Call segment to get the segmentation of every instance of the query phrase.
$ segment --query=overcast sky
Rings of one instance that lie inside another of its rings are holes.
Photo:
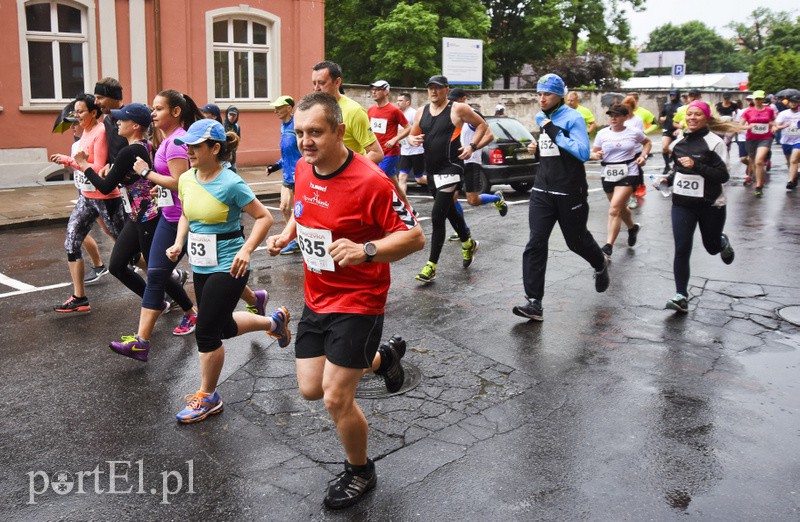
[[[724,27],[730,22],[745,22],[750,13],[757,8],[763,6],[768,7],[773,11],[794,11],[795,16],[799,13],[796,0],[775,0],[768,2],[761,0],[646,0],[646,11],[639,13],[633,13],[627,8],[631,25],[634,42],[641,45],[647,42],[650,32],[659,26],[668,23],[679,25],[694,20],[702,21],[723,37],[732,37],[733,33]]]

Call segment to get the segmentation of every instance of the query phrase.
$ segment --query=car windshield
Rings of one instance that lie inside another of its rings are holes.
[[[495,118],[486,120],[497,141],[516,141],[522,143],[533,141],[533,136],[518,120],[511,118]]]

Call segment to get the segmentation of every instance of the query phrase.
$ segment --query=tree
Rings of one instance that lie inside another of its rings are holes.
[[[432,66],[426,57],[427,76],[441,71],[441,37],[472,38],[486,40],[489,31],[490,21],[480,0],[415,0],[378,2],[363,0],[338,0],[326,2],[326,57],[343,66],[346,82],[367,83],[374,81],[378,64],[383,75],[388,78],[402,78],[409,61],[404,63],[398,56],[421,57],[418,47],[421,40],[430,46],[433,40],[434,59]],[[425,34],[415,26],[418,22],[409,16],[416,14],[433,14],[438,17],[435,27],[425,26]],[[484,46],[484,80],[492,80],[494,73],[494,65],[488,58],[488,46]],[[411,32],[399,32],[393,36],[386,31],[402,29],[395,23],[400,19],[410,24]],[[390,48],[395,49],[391,59],[392,69],[387,68],[382,57]],[[400,3],[415,9],[394,11]],[[379,25],[382,30],[372,32]],[[393,45],[389,41],[395,37]],[[379,41],[382,47],[378,50]]]
[[[800,85],[800,52],[792,51],[782,51],[778,53],[767,55],[761,60],[751,69],[748,82],[751,89],[761,89],[773,93],[788,87],[795,87]]]
[[[610,56],[601,54],[577,55],[567,52],[543,61],[538,61],[531,65],[531,74],[525,76],[524,79],[530,88],[535,88],[537,79],[546,73],[554,73],[559,75],[564,81],[568,88],[582,87],[587,88],[617,88],[618,80],[613,75],[614,65]]]
[[[559,13],[556,7],[557,0],[484,0],[483,3],[491,20],[489,35],[490,56],[494,61],[497,73],[503,78],[505,90],[509,88],[511,76],[517,75],[525,64],[529,63],[534,55],[539,60],[548,58],[563,50],[567,42],[567,34],[561,26]]]
[[[624,20],[627,25],[627,19],[621,15],[625,12],[620,4],[629,4],[634,11],[640,11],[644,9],[645,0],[611,0],[607,2],[603,0],[565,0],[560,2],[562,23],[570,37],[569,51],[576,55],[578,51],[578,44],[581,35],[586,34],[591,42],[593,38],[596,44],[608,39],[610,29],[611,34],[617,32],[615,25]],[[606,10],[614,14],[611,26],[606,25]],[[628,33],[628,47],[630,47],[630,37]]]
[[[734,45],[720,36],[713,30],[700,21],[691,21],[676,27],[670,23],[660,26],[650,33],[645,49],[650,52],[682,50],[686,51],[686,64],[687,72],[704,74],[718,72],[742,70],[745,65],[742,59],[736,52]]]
[[[371,58],[373,65],[373,77],[385,79],[391,83],[407,86],[423,84],[437,70],[436,57],[436,49],[439,44],[437,36],[439,17],[433,13],[422,3],[412,4],[399,3],[386,19],[378,23],[371,31],[372,40],[376,43],[376,52]],[[414,46],[398,46],[398,41],[413,42]]]

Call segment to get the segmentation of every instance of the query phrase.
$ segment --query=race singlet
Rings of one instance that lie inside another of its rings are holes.
[[[628,164],[617,164],[615,165],[605,165],[603,168],[602,176],[606,182],[613,183],[621,180],[628,175]]]
[[[171,190],[161,186],[157,186],[158,192],[157,203],[159,208],[165,207],[174,206],[174,203]],[[200,266],[206,266],[204,265],[197,265]]]
[[[764,124],[759,123],[761,124],[754,124],[752,128],[751,127],[751,132],[754,134],[765,134],[769,133],[769,124],[764,123]]]
[[[556,144],[553,142],[547,134],[543,132],[539,138],[538,144],[540,152],[540,157],[545,157],[560,156],[560,151]]]
[[[214,267],[218,265],[217,256],[217,238],[216,234],[201,234],[189,232],[187,250],[190,263],[195,266],[208,267]]]
[[[691,175],[677,172],[675,176],[673,187],[673,194],[681,195],[687,197],[698,198],[702,198],[704,193],[704,178],[699,175]]]
[[[331,271],[335,271],[335,263],[328,249],[332,242],[332,232],[329,230],[317,229],[303,226],[297,223],[297,242],[303,255],[304,260],[308,269],[315,272],[320,273],[324,270]]]

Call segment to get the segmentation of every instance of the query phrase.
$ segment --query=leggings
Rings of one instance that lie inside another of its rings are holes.
[[[109,231],[116,240],[124,227],[125,219],[121,198],[105,199],[99,199],[87,198],[81,195],[69,218],[64,246],[66,250],[69,261],[76,261],[82,259],[81,245],[91,230],[98,217],[102,217]]]
[[[185,247],[176,261],[172,262],[166,255],[166,249],[173,245],[177,234],[177,223],[169,222],[162,215],[158,222],[151,244],[147,265],[147,283],[143,294],[142,307],[151,310],[161,310],[163,305],[165,292],[173,270],[186,252]],[[174,294],[170,294],[184,312],[191,310],[193,305],[191,300],[180,285],[176,285],[177,288],[173,287]]]
[[[542,300],[544,294],[545,276],[548,254],[548,246],[549,238],[556,223],[560,226],[568,248],[586,260],[597,271],[603,270],[605,263],[604,254],[587,228],[589,207],[586,194],[558,195],[533,190],[529,201],[529,217],[530,237],[523,254],[523,280],[526,297]]]
[[[723,246],[721,237],[726,219],[726,207],[716,207],[708,205],[693,207],[686,207],[673,205],[671,215],[675,249],[673,268],[677,293],[688,296],[688,283],[690,276],[690,260],[695,230],[699,223],[703,245],[709,254],[715,255],[721,252]]]
[[[238,327],[232,316],[233,312],[248,281],[250,272],[248,270],[243,277],[237,278],[232,277],[229,272],[217,272],[209,274],[205,274],[194,272],[194,284],[198,305],[197,324],[195,334],[199,352],[212,352],[222,346],[222,340],[237,336]]]
[[[128,288],[139,296],[143,298],[146,287],[145,281],[130,267],[129,262],[137,253],[141,253],[144,258],[149,260],[152,243],[159,219],[157,217],[144,222],[137,222],[128,220],[116,241],[110,257],[109,270],[114,276]],[[166,293],[177,302],[181,300],[182,286],[170,276],[165,283]],[[190,306],[183,311],[191,310],[191,301]]]
[[[431,249],[429,261],[433,263],[438,263],[445,239],[446,231],[445,224],[446,220],[449,220],[454,229],[458,234],[461,241],[466,243],[470,238],[470,234],[465,221],[463,215],[459,213],[454,204],[453,191],[445,191],[433,189],[434,201],[432,212],[432,229]]]

